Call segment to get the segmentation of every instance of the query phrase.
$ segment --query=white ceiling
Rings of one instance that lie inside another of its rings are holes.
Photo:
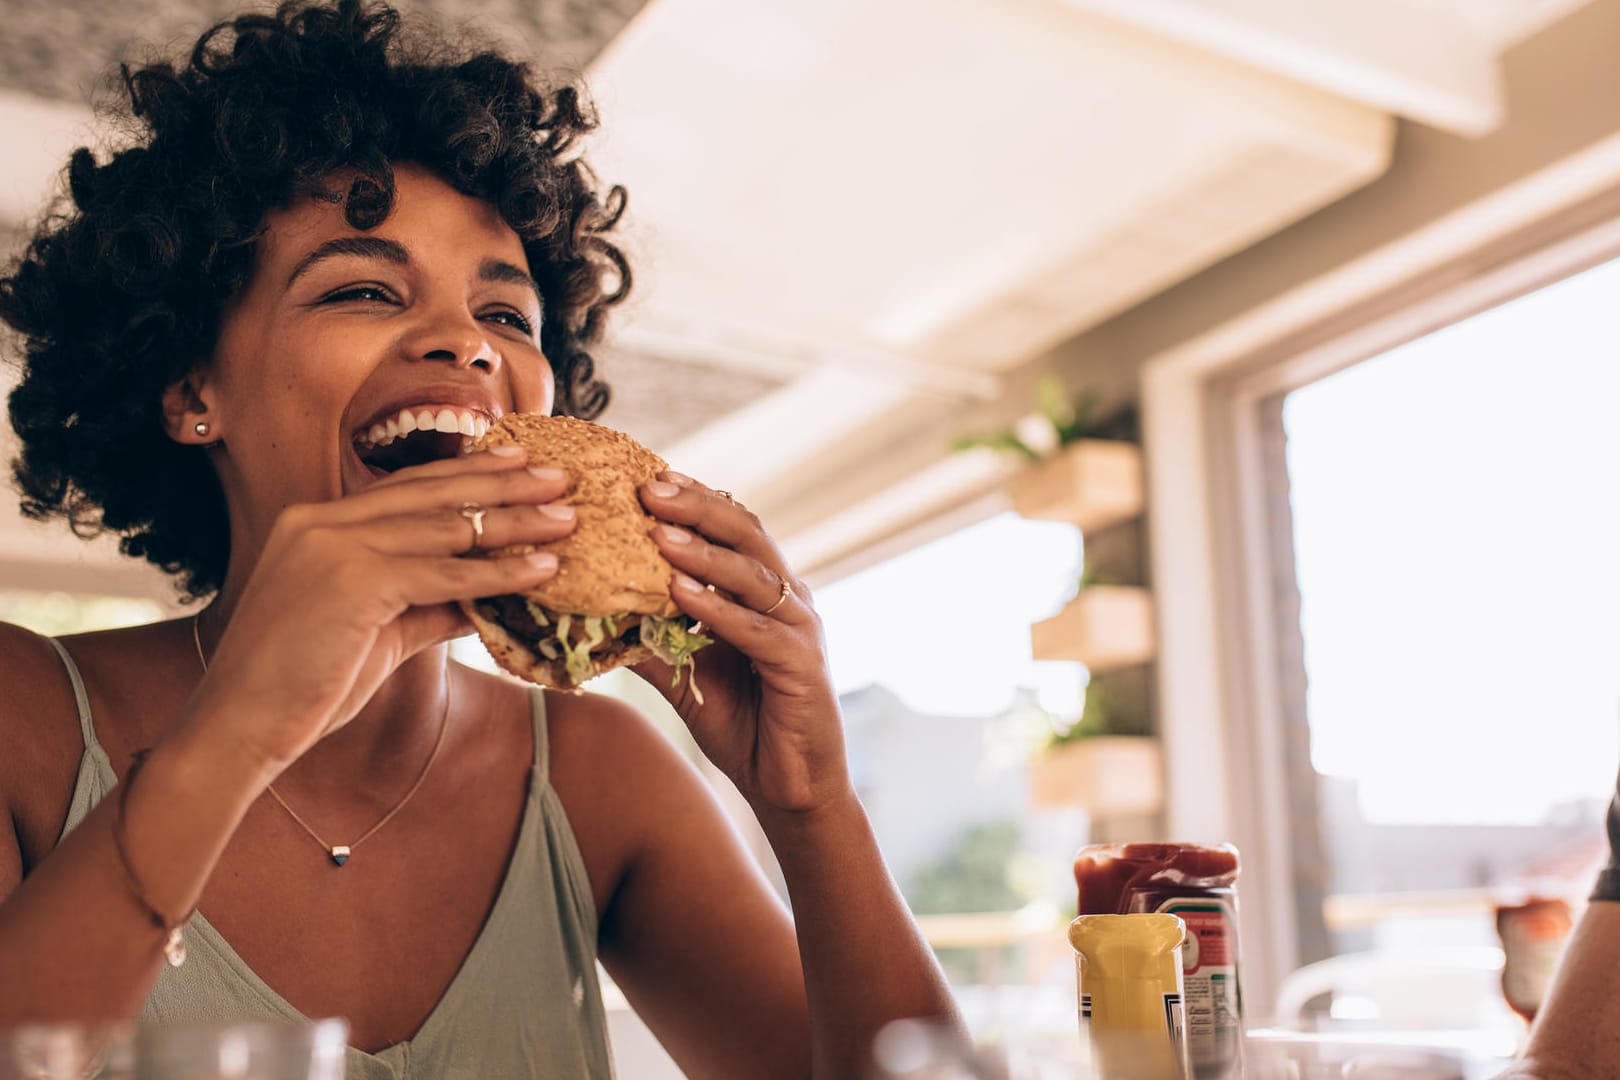
[[[891,453],[912,426],[931,433],[949,402],[996,396],[1003,380],[1055,345],[1372,181],[1387,167],[1397,117],[1473,136],[1502,122],[1500,55],[1511,43],[1584,0],[1325,0],[1302,6],[1295,0],[774,0],[654,0],[601,55],[590,72],[605,128],[593,155],[603,173],[629,185],[647,285],[623,333],[704,339],[741,366],[800,373],[783,387],[668,449],[674,463],[744,495],[770,520],[793,521],[787,545],[803,564],[819,565],[941,506],[999,466],[942,458],[822,521],[802,519],[807,493],[862,489],[841,447],[880,443],[873,426],[891,430]]]
[[[1103,0],[650,0],[587,71],[604,123],[588,153],[599,174],[629,187],[637,295],[617,328],[616,350],[656,361],[630,367],[636,379],[682,379],[682,362],[735,373],[740,395],[717,416],[675,393],[641,393],[642,411],[668,399],[658,443],[676,466],[744,496],[768,520],[793,521],[784,539],[802,564],[823,564],[913,518],[931,513],[1000,466],[977,458],[945,458],[938,430],[954,409],[992,399],[1049,348],[1369,183],[1388,166],[1397,117],[1473,137],[1502,122],[1500,55],[1511,44],[1584,0]],[[6,131],[25,131],[0,162],[0,219],[28,206],[61,160],[81,111],[0,96]],[[857,466],[828,475],[828,461],[847,461],[851,446],[916,462],[905,485],[869,491]],[[847,490],[845,510],[812,523],[791,512],[811,485],[821,500]],[[925,427],[939,446],[901,448],[898,441]],[[604,419],[636,431],[635,411]]]

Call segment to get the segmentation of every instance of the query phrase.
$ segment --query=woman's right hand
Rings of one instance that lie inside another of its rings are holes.
[[[218,708],[231,717],[241,748],[271,773],[278,772],[326,735],[350,721],[401,663],[419,651],[470,632],[470,624],[453,601],[531,589],[557,574],[557,562],[551,554],[464,558],[473,543],[473,526],[459,510],[468,501],[485,507],[482,549],[548,541],[568,534],[575,526],[571,508],[549,505],[569,488],[568,476],[559,470],[529,471],[523,455],[484,452],[403,469],[353,495],[329,502],[288,506],[277,519],[212,657],[194,703]]]

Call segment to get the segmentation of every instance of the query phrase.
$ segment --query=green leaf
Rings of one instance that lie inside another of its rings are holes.
[[[661,660],[675,669],[671,688],[678,685],[683,669],[690,668],[695,671],[694,653],[713,643],[713,639],[692,631],[693,622],[689,616],[683,614],[667,619],[649,615],[641,617],[640,640]]]
[[[1009,430],[991,435],[975,435],[959,436],[952,440],[951,448],[958,452],[982,448],[1013,454],[1033,462],[1038,462],[1040,458],[1039,454]]]
[[[1094,418],[1099,396],[1093,391],[1088,389],[1077,396],[1069,407],[1069,420],[1067,424],[1058,427],[1059,444],[1064,445],[1095,435],[1097,426]]]
[[[1059,434],[1073,426],[1075,422],[1075,409],[1066,397],[1059,379],[1053,375],[1045,375],[1038,381],[1036,389],[1037,407]]]

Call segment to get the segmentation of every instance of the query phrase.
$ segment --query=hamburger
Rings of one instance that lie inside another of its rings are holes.
[[[552,551],[559,559],[557,576],[533,590],[460,602],[492,657],[506,671],[542,686],[573,688],[610,669],[656,657],[674,669],[676,685],[697,651],[712,642],[674,603],[669,590],[673,569],[648,534],[656,520],[643,509],[636,490],[668,467],[658,456],[621,432],[580,419],[517,413],[506,415],[466,448],[474,452],[508,444],[524,448],[529,466],[555,466],[570,474],[570,486],[558,502],[574,507],[577,527],[567,537],[537,545],[517,545],[480,553],[487,556]]]

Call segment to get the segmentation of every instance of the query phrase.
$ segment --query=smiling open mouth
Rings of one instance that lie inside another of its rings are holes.
[[[403,409],[393,416],[375,422],[354,437],[354,449],[361,462],[375,473],[388,474],[403,468],[457,456],[471,441],[487,431],[490,421],[481,414],[463,408],[419,406]]]

